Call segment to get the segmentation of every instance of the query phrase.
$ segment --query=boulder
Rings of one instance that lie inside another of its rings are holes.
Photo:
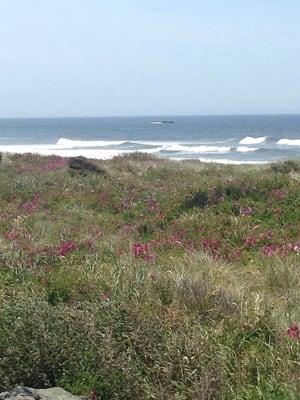
[[[0,393],[0,400],[84,400],[84,397],[75,396],[60,387],[56,387],[48,389],[35,389],[24,387],[17,387],[6,392]]]
[[[83,157],[72,157],[74,158],[70,158],[68,165],[71,170],[76,171],[82,174],[94,173],[95,174],[103,174],[106,172],[93,162],[91,161],[90,161]]]

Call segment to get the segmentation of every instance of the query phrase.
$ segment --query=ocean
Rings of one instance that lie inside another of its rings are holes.
[[[172,159],[197,159],[203,162],[214,162],[228,164],[257,164],[289,159],[300,159],[300,115],[280,115],[262,116],[206,116],[142,117],[79,118],[19,119],[0,119],[0,152],[23,153],[37,153],[43,155],[57,155],[65,157],[82,155],[90,158],[107,159],[120,155],[138,152],[147,153]]]

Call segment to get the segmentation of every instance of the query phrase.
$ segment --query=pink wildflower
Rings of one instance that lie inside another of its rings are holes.
[[[77,245],[72,241],[68,241],[68,242],[61,243],[58,247],[58,253],[60,256],[64,256],[77,249]]]
[[[242,250],[238,249],[234,251],[233,256],[234,259],[239,258],[241,255],[241,251]]]
[[[204,238],[206,239],[203,239],[202,244],[202,246],[206,249],[208,249],[210,244],[210,240],[208,238]]]
[[[33,195],[32,200],[26,202],[22,204],[22,208],[28,212],[32,212],[35,211],[38,207],[40,203],[41,196],[42,195],[38,192]]]
[[[219,257],[218,256],[218,252],[220,247],[220,242],[217,240],[208,238],[204,238],[202,242],[202,245],[204,249],[209,251],[213,256],[215,258]]]
[[[146,245],[141,243],[137,243],[139,242],[133,244],[133,246],[132,251],[134,256],[137,257],[143,254],[144,252],[145,254],[146,249]]]
[[[253,209],[250,207],[244,207],[240,209],[240,215],[247,216],[252,215],[253,213]]]
[[[150,251],[151,247],[151,244],[149,243],[144,244],[142,243],[134,243],[133,248],[133,253],[136,257],[144,254]]]
[[[110,302],[110,295],[106,292],[102,292],[101,297],[101,299],[108,302],[109,300]]]
[[[276,245],[272,244],[268,244],[264,246],[262,250],[264,255],[267,256],[271,256],[276,253],[278,249]]]
[[[270,196],[276,199],[277,200],[283,200],[287,195],[286,191],[279,189],[275,189],[270,192]]]
[[[299,329],[297,325],[293,324],[288,328],[288,329],[287,333],[289,337],[294,338],[298,338],[299,336]]]
[[[27,201],[29,202],[25,202],[22,206],[22,208],[28,212],[33,212],[36,208],[36,204],[31,201]]]
[[[155,253],[151,252],[151,250],[153,247],[153,243],[145,243],[147,244],[137,242],[133,244],[132,252],[135,257],[140,257],[144,259],[146,261],[150,262],[155,260]]]
[[[155,253],[151,252],[146,254],[145,253],[144,260],[148,262],[152,262],[155,261],[156,255]]]
[[[43,166],[42,167],[42,171],[47,172],[64,168],[67,164],[67,160],[64,158],[58,158],[48,163]]]
[[[284,248],[286,251],[287,252],[296,252],[297,254],[300,253],[300,242],[291,243],[293,242],[286,244]]]
[[[8,232],[5,237],[7,240],[11,240],[12,241],[16,239],[17,237],[17,233],[13,230],[9,232]]]
[[[249,247],[252,247],[256,245],[257,243],[257,239],[255,237],[251,236],[249,238],[248,236],[245,240],[245,245]]]
[[[300,253],[300,241],[298,242],[293,244],[293,251],[297,253]]]
[[[273,231],[271,230],[267,230],[264,235],[264,238],[269,240],[273,238]]]
[[[214,239],[205,238],[202,242],[202,246],[206,249],[214,250],[218,250],[219,248],[219,241],[218,241]]]

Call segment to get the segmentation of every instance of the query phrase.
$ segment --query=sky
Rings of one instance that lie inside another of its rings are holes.
[[[106,116],[147,115],[190,115],[300,113],[300,0],[59,0],[0,0],[0,118],[21,117]]]

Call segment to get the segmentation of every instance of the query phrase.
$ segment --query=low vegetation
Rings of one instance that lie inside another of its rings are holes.
[[[299,399],[300,384],[300,163],[294,162],[262,166],[221,166],[204,164],[194,161],[173,162],[144,155],[133,155],[95,163],[83,173],[78,166],[70,169],[70,161],[61,158],[26,155],[3,155],[0,170],[0,390],[21,384],[31,387],[61,386],[75,394],[84,395],[91,393],[93,400],[140,399],[176,400],[215,399]]]

